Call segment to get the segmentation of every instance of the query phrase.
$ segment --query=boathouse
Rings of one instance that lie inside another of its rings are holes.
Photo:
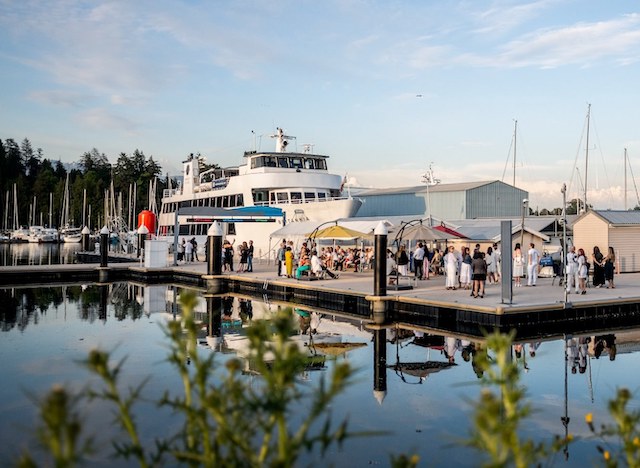
[[[423,218],[434,217],[440,219],[505,218],[522,216],[522,201],[528,198],[528,192],[508,184],[496,180],[490,181],[443,184],[381,189],[372,189],[352,194],[363,200],[363,204],[357,213],[355,217],[370,217],[377,216],[382,217],[404,215],[416,218]]]
[[[619,273],[640,272],[640,211],[610,210],[589,210],[574,221],[573,228],[573,242],[576,248],[582,248],[589,255],[597,245],[605,256],[609,246],[613,247],[616,255],[616,271]]]

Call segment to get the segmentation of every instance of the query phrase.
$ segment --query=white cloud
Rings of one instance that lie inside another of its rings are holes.
[[[85,126],[95,129],[112,129],[120,131],[124,131],[128,134],[132,135],[136,134],[138,125],[131,120],[121,115],[114,114],[103,108],[92,108],[77,115],[77,120]]]

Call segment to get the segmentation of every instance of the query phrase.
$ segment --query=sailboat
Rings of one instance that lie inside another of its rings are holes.
[[[80,243],[82,239],[81,228],[72,226],[70,224],[70,218],[69,214],[70,208],[69,185],[69,174],[67,174],[65,185],[63,201],[60,237],[61,241],[65,243]]]

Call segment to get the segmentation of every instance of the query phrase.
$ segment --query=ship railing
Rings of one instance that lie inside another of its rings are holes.
[[[296,200],[288,201],[290,200],[283,201],[283,200],[271,203],[270,201],[254,202],[254,206],[267,206],[279,204],[302,204],[316,202],[324,202],[344,200],[348,200],[354,197],[343,196],[345,197],[336,197],[318,198],[311,200]]]

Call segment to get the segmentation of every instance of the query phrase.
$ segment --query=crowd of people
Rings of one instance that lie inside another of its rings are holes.
[[[354,272],[361,272],[366,268],[370,268],[373,257],[373,247],[367,247],[363,249],[355,248],[344,248],[340,246],[326,247],[309,246],[307,242],[303,242],[301,248],[296,251],[293,241],[288,241],[283,239],[277,251],[277,272],[279,276],[298,279],[309,272],[315,276],[323,278],[327,276],[338,279],[340,271],[345,271],[352,267]]]
[[[592,285],[597,288],[602,288],[606,283],[606,288],[615,288],[614,280],[614,276],[616,260],[615,252],[613,247],[609,247],[606,256],[602,254],[598,246],[595,245],[589,259],[582,247],[576,250],[575,246],[571,246],[566,257],[566,277],[567,275],[566,290],[570,294],[572,287],[576,294],[586,294],[586,290],[589,277],[589,273],[592,266]]]

